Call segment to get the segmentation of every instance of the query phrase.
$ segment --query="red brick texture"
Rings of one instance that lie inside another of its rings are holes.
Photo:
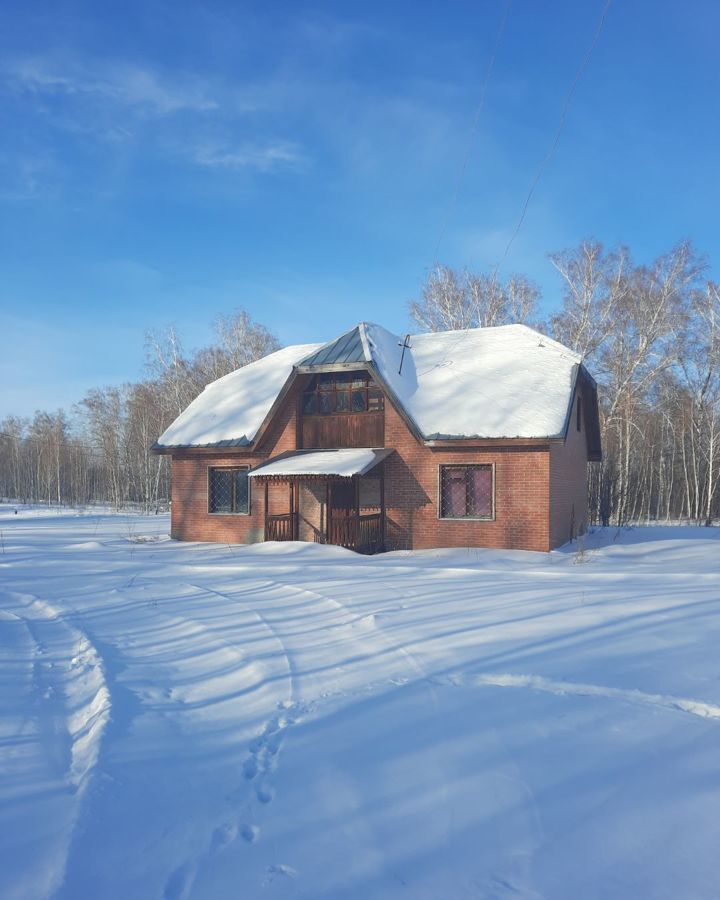
[[[386,502],[388,521],[386,531],[388,549],[410,549],[471,546],[539,550],[549,550],[549,453],[547,444],[540,444],[535,448],[513,446],[512,441],[502,447],[487,449],[467,447],[452,449],[430,448],[418,442],[391,404],[386,404],[386,444],[397,452],[385,461]],[[446,520],[439,518],[438,494],[440,464],[490,464],[494,466],[495,496],[495,515],[493,521],[467,520]]]
[[[383,462],[387,514],[386,549],[412,549],[469,546],[547,551],[584,531],[587,518],[586,484],[587,460],[584,429],[577,433],[573,411],[567,441],[529,445],[509,440],[501,445],[430,447],[418,441],[390,402],[385,403],[385,445],[397,451]],[[208,514],[208,466],[257,465],[260,461],[297,447],[297,392],[293,389],[279,409],[272,424],[256,448],[215,451],[176,451],[172,460],[172,537],[183,540],[247,543],[264,539],[264,485],[252,480],[250,515],[226,515]],[[445,520],[439,517],[439,467],[444,464],[468,464],[473,463],[491,464],[494,469],[494,520]],[[299,537],[304,540],[313,540],[313,530],[323,530],[325,518],[325,485],[306,483],[299,488]],[[288,484],[272,482],[269,487],[270,513],[288,513],[290,505]],[[361,487],[361,501],[364,507],[380,502],[376,469]]]
[[[577,407],[579,401],[582,405],[582,396],[578,392],[572,409],[566,442],[553,444],[550,451],[550,498],[551,520],[550,524],[551,546],[556,547],[584,533],[587,529],[588,516],[587,489],[587,443],[584,416],[580,417],[580,430],[578,430]]]

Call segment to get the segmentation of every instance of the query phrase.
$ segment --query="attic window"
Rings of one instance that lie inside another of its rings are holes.
[[[342,372],[338,373],[323,373],[314,377],[302,395],[302,410],[305,415],[345,415],[363,413],[375,413],[384,411],[384,397],[382,391],[374,384],[367,372]]]
[[[248,515],[250,510],[250,492],[248,474],[248,466],[241,467],[220,467],[208,469],[208,513],[213,514],[227,514]]]
[[[581,417],[581,397],[578,393],[576,400],[576,429],[578,432],[581,431],[582,424]]]
[[[494,519],[494,474],[492,465],[440,465],[440,518],[451,519]]]

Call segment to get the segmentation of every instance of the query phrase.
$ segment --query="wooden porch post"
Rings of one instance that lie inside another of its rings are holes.
[[[328,477],[326,480],[326,543],[331,543],[331,507],[330,503],[331,499],[331,489],[330,480]]]
[[[292,514],[292,528],[293,540],[299,540],[299,480],[294,478],[293,487],[293,505],[291,510]]]
[[[269,505],[268,501],[269,493],[269,481],[266,477],[264,480],[264,533],[263,541],[267,540],[268,528],[268,519]]]
[[[385,550],[385,521],[386,517],[385,500],[385,490],[384,467],[384,463],[380,467],[380,510],[381,514],[380,523],[380,546],[383,551]]]
[[[290,539],[295,541],[294,512],[294,479],[288,479],[289,491],[289,500],[290,526]]]
[[[353,476],[355,492],[355,515],[353,541],[355,550],[359,550],[360,534],[360,478],[357,474]]]

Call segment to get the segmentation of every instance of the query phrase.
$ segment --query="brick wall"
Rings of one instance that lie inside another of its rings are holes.
[[[208,514],[208,466],[256,465],[264,459],[295,448],[297,435],[297,396],[302,386],[298,379],[295,389],[289,393],[257,451],[251,452],[244,448],[209,453],[205,451],[174,452],[172,460],[172,496],[171,537],[181,540],[210,541],[240,543],[262,541],[264,528],[264,485],[251,481],[250,515]],[[289,512],[289,489],[287,484],[273,483],[269,485],[269,505],[271,512],[279,514]]]
[[[475,546],[546,551],[570,538],[570,529],[583,530],[587,518],[585,432],[576,432],[573,417],[567,445],[540,443],[534,446],[507,445],[495,448],[461,447],[431,448],[419,443],[390,402],[385,403],[385,444],[397,451],[384,462],[388,549],[409,549]],[[297,448],[297,423],[296,416],[298,388],[289,394],[257,451],[238,450],[207,453],[175,453],[172,465],[172,537],[185,540],[244,542],[262,540],[264,520],[264,486],[256,482],[251,485],[251,513],[246,516],[208,514],[207,466],[254,464],[285,451]],[[438,484],[440,464],[488,463],[494,466],[495,492],[495,513],[493,521],[445,520],[438,518]],[[307,485],[300,489],[300,538],[311,541],[313,528],[323,527],[325,485]],[[289,485],[272,482],[269,487],[270,513],[289,512]],[[366,483],[363,503],[374,502],[378,484]]]
[[[414,549],[440,547],[473,546],[538,550],[549,550],[549,456],[547,444],[531,448],[508,445],[501,449],[451,448],[433,449],[419,444],[391,404],[386,404],[386,445],[397,451],[384,462],[386,475],[387,541],[389,549]],[[465,520],[445,520],[438,518],[438,482],[440,464],[490,464],[494,466],[495,488],[495,516],[493,521]]]
[[[588,517],[587,494],[587,448],[584,416],[581,415],[580,430],[577,429],[577,408],[578,400],[582,406],[582,396],[579,391],[575,398],[565,444],[552,444],[550,456],[551,544],[555,547],[575,538],[587,530]]]

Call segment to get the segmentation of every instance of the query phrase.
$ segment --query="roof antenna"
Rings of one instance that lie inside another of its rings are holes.
[[[410,334],[406,334],[406,335],[402,343],[398,342],[398,346],[402,348],[401,358],[399,367],[398,374],[402,374],[402,368],[406,349],[411,349],[409,344]]]

